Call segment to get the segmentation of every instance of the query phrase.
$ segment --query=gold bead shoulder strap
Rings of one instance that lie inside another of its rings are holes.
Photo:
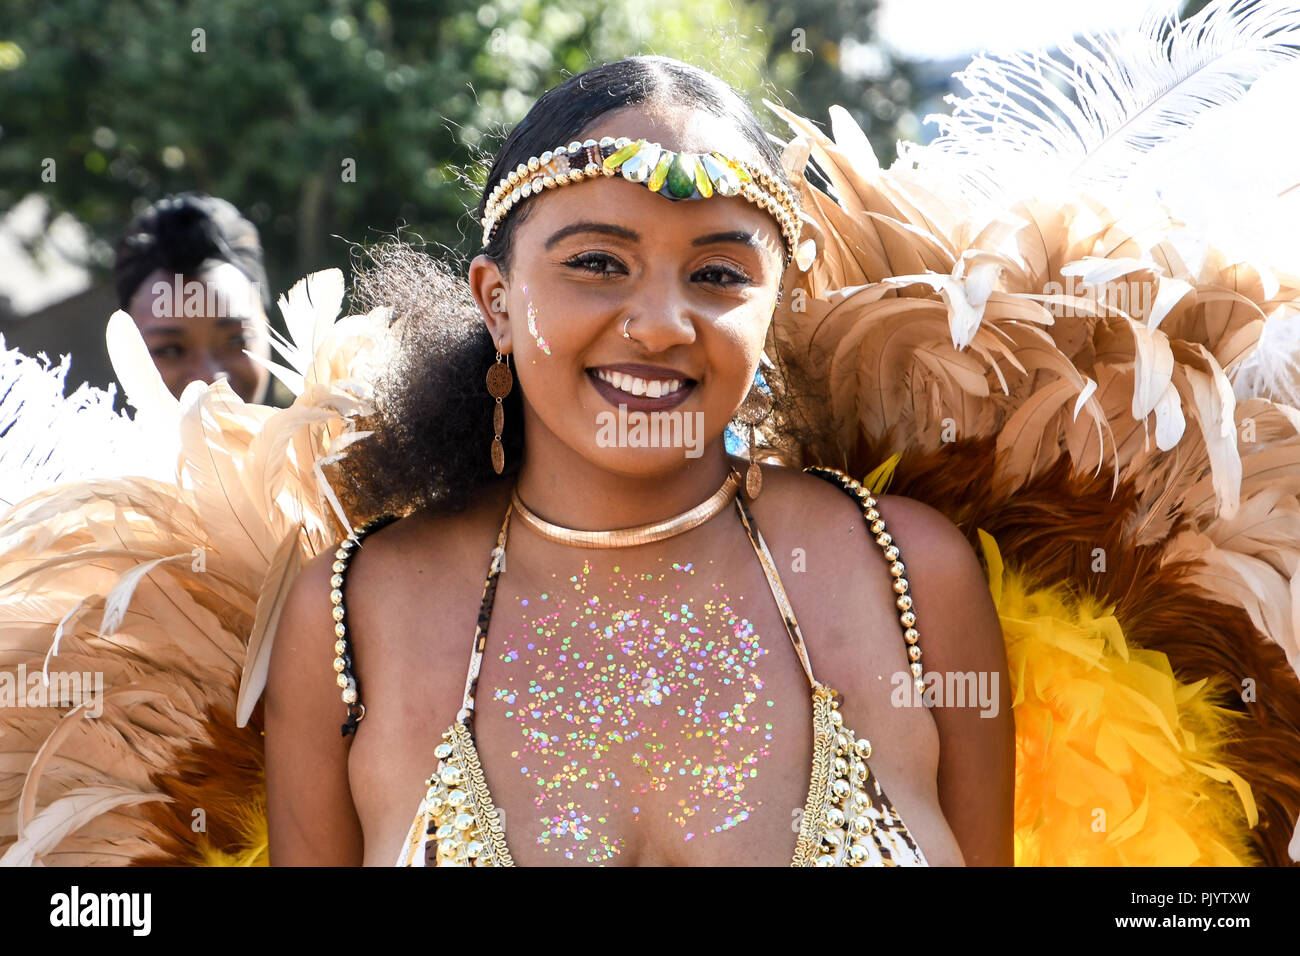
[[[371,520],[341,542],[335,551],[330,582],[330,596],[335,635],[333,668],[336,674],[336,681],[347,709],[347,719],[342,726],[342,736],[346,737],[355,733],[357,725],[364,716],[366,710],[360,700],[359,688],[353,669],[352,649],[348,639],[348,625],[344,594],[347,573],[353,556],[368,535],[397,520],[397,515],[382,515]]]
[[[910,672],[918,695],[924,695],[923,671],[915,611],[899,548],[887,531],[884,521],[876,507],[877,501],[862,484],[840,470],[822,466],[812,466],[803,470],[839,487],[855,499],[876,542],[882,549],[893,578],[893,589],[896,595],[895,601],[906,646]]]

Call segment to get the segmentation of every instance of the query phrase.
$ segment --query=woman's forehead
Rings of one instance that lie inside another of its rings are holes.
[[[774,217],[739,196],[676,200],[649,191],[644,185],[626,181],[620,176],[598,178],[550,190],[531,200],[535,208],[520,226],[521,242],[549,249],[564,236],[577,234],[582,224],[617,227],[605,234],[635,242],[658,242],[665,239],[687,243],[701,237],[723,232],[737,232],[754,236],[757,250],[766,249],[776,258],[783,256],[782,233]]]
[[[731,121],[705,110],[693,107],[672,107],[664,109],[633,106],[607,112],[587,127],[579,137],[599,140],[605,136],[641,139],[659,143],[664,149],[697,153],[716,151],[731,158],[750,163],[756,162],[758,153]]]
[[[167,318],[225,318],[266,320],[261,287],[232,263],[210,259],[191,275],[178,275],[157,267],[142,280],[132,297],[129,310],[132,315],[140,319]]]
[[[527,201],[534,207],[520,225],[522,242],[546,244],[559,229],[590,221],[621,226],[646,238],[668,235],[686,240],[720,231],[735,230],[757,235],[760,246],[769,247],[776,257],[784,255],[780,226],[771,215],[737,195],[677,200],[650,191],[643,183],[633,183],[615,175],[549,189]],[[727,125],[701,110],[674,110],[666,112],[625,109],[609,113],[582,133],[590,138],[626,136],[631,139],[645,138],[668,149],[699,153],[713,150],[745,161],[751,152],[734,130],[720,138],[712,133],[725,133]]]

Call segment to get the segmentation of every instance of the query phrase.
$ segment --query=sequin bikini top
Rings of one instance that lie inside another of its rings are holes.
[[[800,630],[771,556],[742,495],[736,495],[735,506],[764,571],[796,653],[810,683],[813,709],[813,752],[809,787],[791,866],[927,866],[926,858],[868,765],[872,745],[844,724],[837,692],[814,677]],[[477,752],[472,729],[474,699],[511,513],[507,508],[485,583],[461,710],[433,753],[438,761],[395,864],[399,866],[514,866],[505,835]],[[811,467],[807,471],[838,485],[856,499],[889,564],[913,681],[919,683],[922,673],[915,615],[899,551],[866,489],[841,471]],[[349,561],[365,536],[396,519],[388,515],[361,528],[337,549],[331,582],[336,636],[334,668],[350,715],[342,734],[351,734],[364,714],[351,666],[343,591]]]

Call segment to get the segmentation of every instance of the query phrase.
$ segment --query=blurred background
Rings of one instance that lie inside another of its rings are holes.
[[[840,103],[866,132],[883,167],[892,163],[898,139],[926,142],[936,131],[923,117],[944,110],[953,75],[977,53],[1051,47],[1078,32],[1134,26],[1146,8],[1131,0],[802,0],[660,0],[652,4],[583,0],[274,0],[5,0],[0,7],[0,328],[6,347],[71,357],[67,385],[109,386],[113,379],[104,344],[104,324],[119,304],[114,247],[130,221],[167,195],[194,190],[227,200],[257,229],[271,301],[306,273],[333,266],[347,269],[351,242],[371,243],[399,228],[407,238],[422,237],[436,254],[471,257],[481,235],[471,216],[489,160],[506,133],[545,89],[597,63],[643,52],[673,56],[710,70],[743,92],[770,133],[789,135],[759,100],[772,99],[828,128],[827,107]],[[1156,4],[1189,16],[1204,3]],[[273,383],[267,401],[284,405],[290,396]],[[271,324],[282,328],[278,309],[267,305]]]

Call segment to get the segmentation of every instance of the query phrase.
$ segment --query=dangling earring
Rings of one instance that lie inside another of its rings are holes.
[[[752,501],[758,497],[762,486],[762,473],[756,458],[755,426],[765,420],[772,411],[772,401],[768,392],[759,385],[757,378],[735,416],[743,423],[749,425],[749,450],[750,462],[745,477],[745,490],[747,498]]]
[[[504,451],[501,438],[504,424],[504,414],[502,400],[510,393],[513,383],[513,376],[509,368],[507,353],[504,363],[502,354],[497,348],[495,363],[489,368],[486,378],[488,392],[495,400],[495,407],[493,411],[493,425],[495,434],[491,444],[491,459],[494,470],[499,476],[504,470]]]

